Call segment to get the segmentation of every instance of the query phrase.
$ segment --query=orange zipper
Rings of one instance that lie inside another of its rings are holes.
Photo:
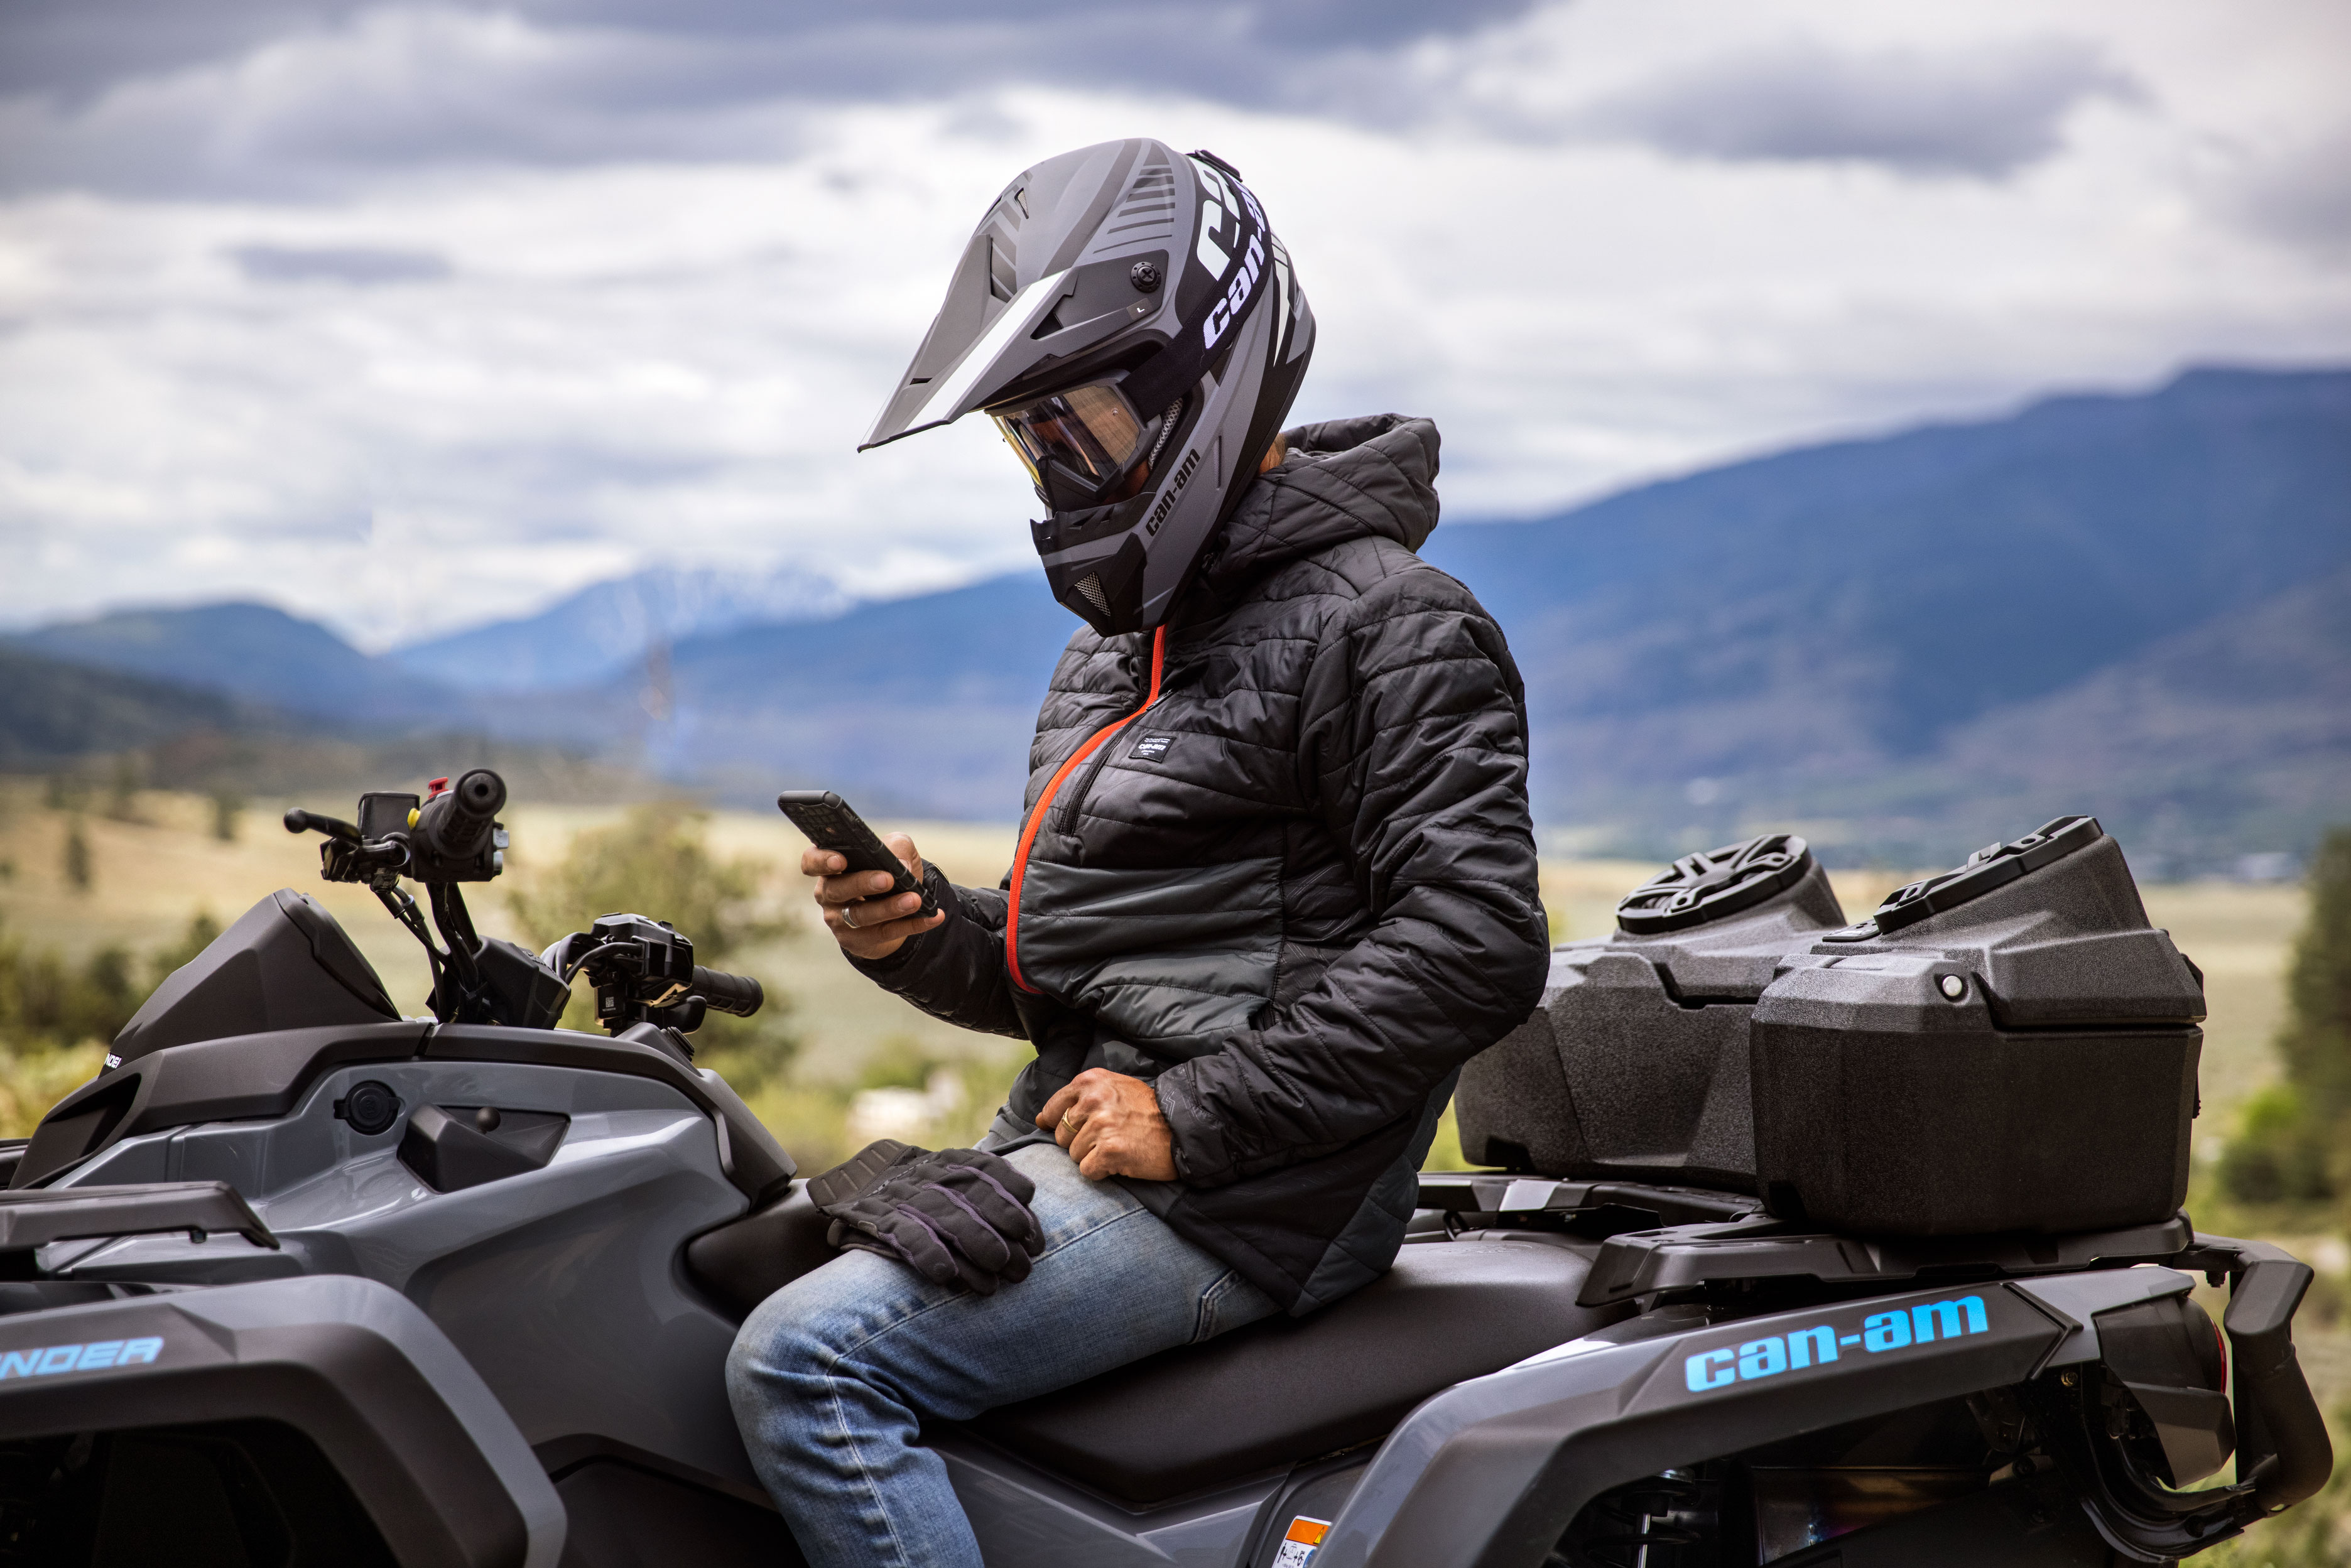
[[[1011,873],[1006,933],[1007,966],[1014,984],[1022,990],[1038,995],[1038,988],[1029,985],[1022,975],[1018,961],[1018,927],[1026,865],[1037,833],[1046,819],[1059,789],[1075,769],[1122,729],[1141,716],[1157,699],[1160,692],[1167,629],[1163,625],[1155,632],[1149,685],[1143,703],[1134,712],[1099,730],[1065,760],[1048,783],[1028,818],[1019,839]]]

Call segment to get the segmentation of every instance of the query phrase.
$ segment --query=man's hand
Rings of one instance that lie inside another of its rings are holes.
[[[947,917],[943,908],[926,920],[916,914],[923,901],[919,893],[908,893],[886,898],[873,896],[889,891],[894,880],[883,871],[847,874],[847,862],[841,854],[810,846],[801,855],[802,874],[817,879],[814,895],[825,923],[847,954],[871,961],[891,956],[909,938],[935,928]],[[925,867],[909,835],[893,832],[883,841],[918,882],[925,876]]]
[[[1101,1069],[1089,1069],[1052,1096],[1036,1117],[1037,1126],[1054,1128],[1057,1141],[1077,1161],[1081,1176],[1095,1181],[1120,1175],[1156,1180],[1176,1180],[1172,1134],[1151,1086],[1143,1081]]]

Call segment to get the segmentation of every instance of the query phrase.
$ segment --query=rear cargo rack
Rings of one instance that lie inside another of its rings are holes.
[[[2190,1246],[2195,1235],[2184,1213],[2160,1224],[2053,1236],[2008,1234],[1980,1237],[1863,1239],[1822,1233],[1761,1214],[1724,1225],[1688,1225],[1614,1236],[1605,1240],[1578,1299],[1581,1305],[1594,1306],[1714,1284],[1804,1277],[1826,1285],[1881,1288],[1924,1276],[2013,1278],[2170,1260]]]
[[[1618,1229],[1650,1230],[1664,1227],[1732,1221],[1755,1213],[1762,1207],[1761,1199],[1750,1194],[1691,1187],[1667,1186],[1620,1180],[1560,1180],[1493,1172],[1422,1173],[1417,1207],[1459,1216],[1495,1216],[1507,1221],[1540,1217],[1621,1217],[1629,1222],[1617,1225]]]

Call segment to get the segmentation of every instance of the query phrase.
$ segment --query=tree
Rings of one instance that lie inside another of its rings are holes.
[[[779,934],[779,924],[760,918],[755,904],[760,884],[773,868],[756,859],[716,860],[705,840],[707,813],[674,800],[632,808],[619,824],[575,835],[564,860],[508,893],[507,906],[533,947],[543,948],[569,932],[585,930],[601,915],[630,911],[669,923],[693,942],[697,964],[731,969],[733,955]],[[788,1024],[791,1000],[762,977],[768,998],[759,1016],[742,1020],[714,1012],[694,1039],[698,1055],[747,1096],[788,1067],[799,1043]],[[571,1019],[592,1017],[585,997],[575,998]]]
[[[2351,828],[2337,828],[2325,835],[2309,873],[2310,913],[2296,943],[2288,977],[2288,1019],[2277,1040],[2285,1078],[2249,1103],[2241,1126],[2223,1155],[2220,1176],[2230,1195],[2249,1202],[2308,1201],[2351,1194]]]
[[[172,973],[191,961],[220,936],[222,928],[208,910],[199,909],[193,915],[179,942],[156,952],[150,957],[151,991]]]
[[[136,761],[131,755],[125,754],[116,758],[112,777],[112,784],[106,814],[113,820],[129,822],[140,821],[137,807],[137,794],[141,783],[141,773]]]
[[[147,993],[134,983],[132,959],[127,949],[112,945],[97,952],[68,988],[58,1037],[67,1042],[85,1040],[111,1041],[135,1012]]]
[[[93,865],[91,851],[81,819],[78,816],[71,821],[63,846],[63,873],[68,884],[79,893],[89,891],[93,882]]]
[[[2313,1114],[2331,1131],[2345,1129],[2351,1113],[2351,828],[2340,828],[2326,835],[2308,878],[2312,908],[2298,940],[2288,978],[2289,1019],[2278,1040],[2288,1077],[2303,1093]]]

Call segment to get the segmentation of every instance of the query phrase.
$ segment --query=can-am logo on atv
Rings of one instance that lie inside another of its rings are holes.
[[[46,1375],[155,1362],[164,1343],[159,1336],[56,1345],[28,1350],[0,1352],[0,1380]]]
[[[1865,1355],[1990,1332],[1989,1317],[1981,1296],[1970,1296],[1866,1315],[1858,1333],[1844,1334],[1835,1325],[1824,1323],[1798,1331],[1693,1354],[1685,1359],[1685,1382],[1690,1392],[1705,1392],[1838,1361],[1842,1352],[1857,1346]]]

